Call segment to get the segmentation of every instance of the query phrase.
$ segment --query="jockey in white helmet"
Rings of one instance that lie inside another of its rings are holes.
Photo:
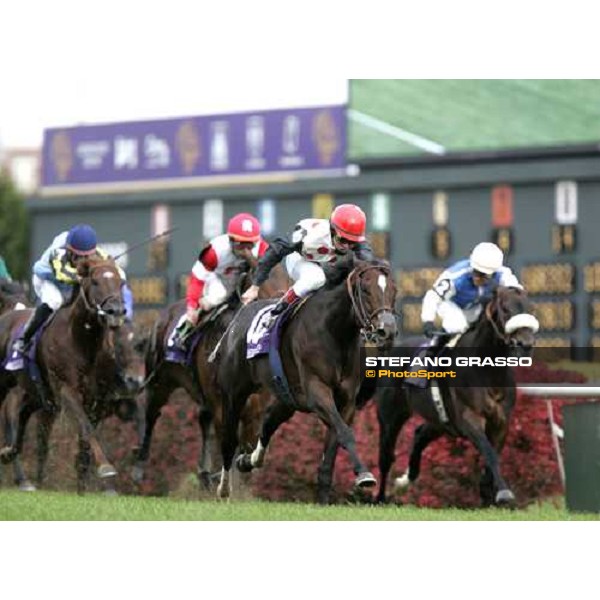
[[[482,309],[482,305],[489,300],[494,289],[498,285],[523,289],[521,285],[509,267],[503,266],[503,253],[497,245],[487,242],[482,242],[473,249],[469,259],[463,259],[444,271],[437,279],[430,290],[425,294],[422,305],[421,317],[424,328],[424,332],[427,337],[433,337],[435,331],[434,318],[439,315],[442,320],[442,329],[449,334],[463,333],[478,317]]]

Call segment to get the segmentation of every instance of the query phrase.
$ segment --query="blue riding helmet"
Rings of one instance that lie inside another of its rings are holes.
[[[90,226],[86,224],[80,224],[71,228],[68,233],[66,243],[68,249],[78,255],[91,255],[96,251],[97,241],[97,236],[95,230]]]

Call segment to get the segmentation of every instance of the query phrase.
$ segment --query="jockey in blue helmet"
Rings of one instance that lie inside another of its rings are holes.
[[[97,247],[97,236],[95,230],[87,224],[79,224],[55,237],[53,241],[34,265],[32,279],[33,287],[39,302],[26,325],[22,337],[16,340],[14,348],[20,352],[26,350],[38,328],[46,321],[51,314],[62,306],[70,299],[73,286],[78,283],[77,268],[79,261],[94,255],[105,259],[109,256],[101,249]],[[125,280],[125,273],[119,267],[119,273],[124,282],[122,290],[126,313],[126,318],[132,319],[133,303],[131,292]]]

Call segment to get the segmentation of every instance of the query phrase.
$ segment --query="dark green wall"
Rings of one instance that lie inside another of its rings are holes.
[[[306,180],[283,184],[150,191],[107,195],[89,195],[32,198],[29,203],[32,215],[32,253],[37,256],[56,233],[79,221],[87,221],[96,227],[101,239],[113,241],[126,240],[131,244],[149,235],[152,205],[170,203],[172,225],[178,228],[171,240],[169,269],[170,299],[175,299],[175,278],[191,268],[202,241],[202,207],[204,199],[219,198],[224,201],[224,221],[239,211],[256,212],[260,198],[274,198],[277,203],[276,223],[278,231],[285,232],[298,220],[311,215],[311,198],[318,193],[333,193],[336,203],[357,202],[371,218],[371,195],[376,192],[389,192],[391,199],[391,259],[395,269],[431,265],[443,266],[467,255],[475,244],[489,238],[491,227],[491,190],[495,185],[510,184],[514,191],[514,252],[506,261],[518,272],[524,264],[533,262],[570,261],[578,267],[577,294],[571,297],[577,304],[577,328],[568,337],[578,344],[587,344],[590,333],[587,320],[588,296],[583,291],[583,267],[589,261],[600,258],[600,154],[595,148],[577,151],[464,156],[399,162],[385,161],[363,165],[360,176],[335,179]],[[579,202],[578,247],[576,254],[563,256],[552,254],[551,229],[554,222],[555,182],[566,179],[577,181]],[[445,190],[449,199],[449,225],[454,249],[448,261],[437,261],[430,254],[430,236],[432,229],[432,197],[436,190]],[[140,276],[146,269],[146,249],[131,252],[129,272]]]

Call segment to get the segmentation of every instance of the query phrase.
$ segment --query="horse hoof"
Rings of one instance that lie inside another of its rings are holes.
[[[242,473],[248,473],[253,470],[253,466],[251,462],[251,456],[248,454],[240,454],[236,459],[236,465],[238,470]]]
[[[365,472],[358,475],[355,481],[355,485],[357,488],[366,489],[374,487],[377,485],[377,481],[373,474],[369,472]]]
[[[26,480],[22,482],[19,485],[18,489],[23,492],[33,492],[37,491],[37,489],[35,485],[29,481]]]
[[[499,506],[509,506],[514,504],[516,499],[512,491],[508,489],[504,489],[497,492],[495,499],[495,503]]]
[[[132,474],[131,472],[132,479],[134,483],[139,484],[143,481],[144,477],[144,467],[139,465],[135,465],[132,469]]]
[[[401,494],[407,491],[411,483],[407,471],[401,476],[394,480],[394,489],[396,493]]]
[[[200,489],[206,491],[210,491],[212,487],[212,479],[210,471],[199,471],[198,476],[200,485]]]
[[[229,500],[230,496],[230,491],[228,486],[222,486],[220,483],[217,489],[217,499],[220,500]]]
[[[97,476],[102,479],[117,476],[117,471],[110,463],[106,463],[99,466],[97,470]]]
[[[15,459],[17,455],[16,448],[12,446],[4,446],[0,451],[0,462],[5,465],[12,463]]]

